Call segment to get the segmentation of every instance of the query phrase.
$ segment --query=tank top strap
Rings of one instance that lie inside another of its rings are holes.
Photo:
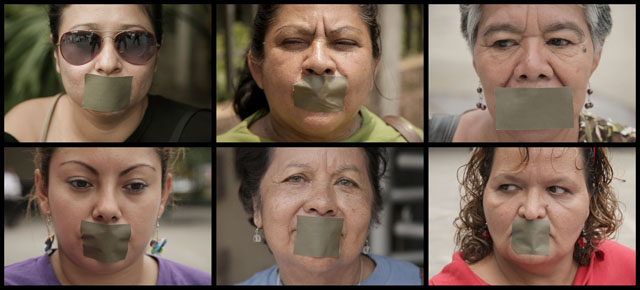
[[[45,142],[46,140],[47,135],[50,122],[54,110],[58,100],[63,94],[64,93],[60,93],[55,96],[55,97],[46,115],[42,128],[42,130],[40,135],[39,142]]]

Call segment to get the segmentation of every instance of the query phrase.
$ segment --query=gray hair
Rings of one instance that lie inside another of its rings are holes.
[[[605,4],[589,4],[585,5],[578,5],[584,9],[586,21],[590,31],[595,53],[598,53],[611,30],[612,24],[610,9],[609,5]],[[465,4],[460,5],[461,21],[461,31],[468,45],[472,52],[477,38],[477,28],[482,15],[482,11],[479,4]]]

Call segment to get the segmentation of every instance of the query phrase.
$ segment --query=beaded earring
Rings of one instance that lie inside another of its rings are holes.
[[[483,90],[480,84],[479,85],[477,89],[477,93],[479,94],[480,99],[478,103],[476,105],[477,108],[482,110],[486,110],[486,106],[484,103],[484,99],[482,94]]]
[[[156,238],[155,240],[151,240],[150,245],[152,249],[151,252],[151,254],[158,254],[162,253],[162,250],[165,245],[167,241],[167,239],[163,237],[161,241],[158,237],[159,227],[159,221],[157,221],[157,229]]]
[[[583,229],[577,242],[580,248],[583,249],[586,247],[587,242],[586,233],[584,229]]]
[[[594,105],[591,100],[590,98],[593,93],[593,91],[590,86],[590,82],[587,91],[588,96],[587,97],[587,101],[584,106],[587,109],[589,109],[593,107]]]

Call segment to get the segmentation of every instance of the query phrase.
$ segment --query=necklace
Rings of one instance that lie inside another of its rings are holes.
[[[357,285],[359,286],[361,285],[363,272],[362,270],[363,266],[362,256],[360,254],[360,277],[358,281],[357,280]],[[278,269],[277,280],[277,284],[278,286],[282,286],[283,284],[280,278],[279,271]]]

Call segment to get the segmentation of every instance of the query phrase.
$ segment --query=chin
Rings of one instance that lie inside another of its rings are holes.
[[[300,264],[304,266],[308,270],[314,272],[323,272],[329,270],[337,261],[339,257],[329,258],[321,258],[305,256],[301,256],[295,255],[296,258]]]
[[[300,117],[295,119],[299,120],[299,122],[297,125],[305,129],[306,132],[310,132],[314,134],[314,135],[318,135],[331,132],[337,127],[344,121],[344,111],[336,112],[316,112],[304,111],[304,113],[297,115]]]

